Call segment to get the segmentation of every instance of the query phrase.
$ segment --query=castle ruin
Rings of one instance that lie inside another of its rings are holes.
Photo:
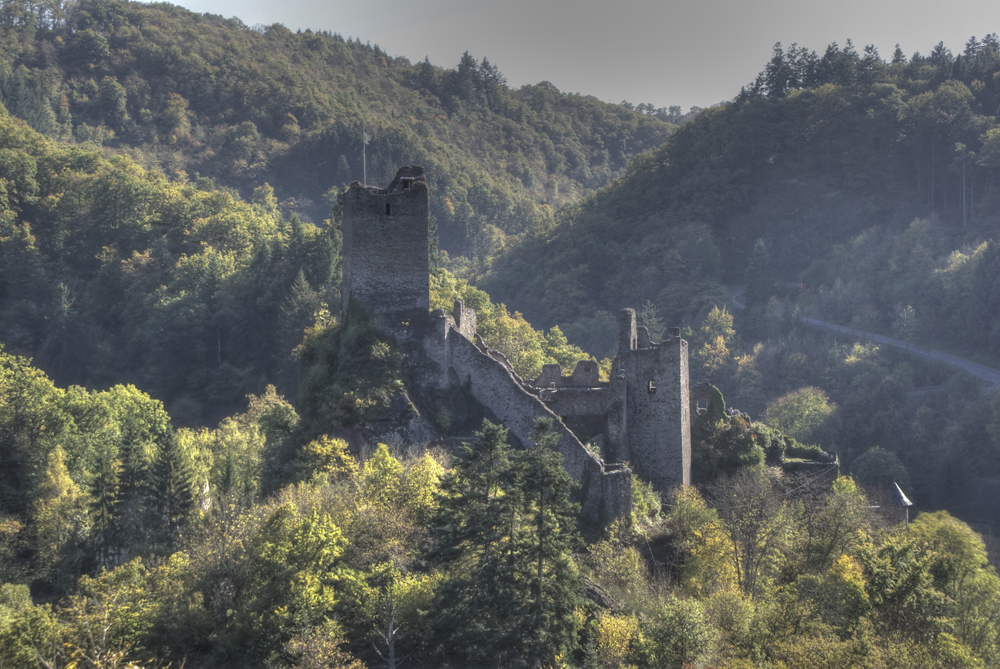
[[[410,399],[419,408],[425,398],[458,393],[476,403],[487,417],[506,426],[512,439],[529,447],[537,418],[553,418],[565,469],[581,485],[579,497],[585,517],[602,524],[631,512],[631,471],[663,491],[690,483],[690,416],[687,343],[673,327],[664,342],[652,342],[645,327],[637,327],[635,312],[626,308],[621,314],[618,349],[610,381],[601,382],[596,361],[580,361],[570,376],[564,376],[559,365],[546,365],[537,380],[522,380],[501,353],[489,350],[476,331],[476,314],[458,299],[451,314],[443,310],[429,311],[428,190],[422,166],[402,167],[385,190],[353,182],[343,200],[343,292],[345,314],[352,299],[361,302],[368,311],[385,319],[385,327],[406,349]],[[425,441],[429,430],[413,421],[398,439],[407,443]]]

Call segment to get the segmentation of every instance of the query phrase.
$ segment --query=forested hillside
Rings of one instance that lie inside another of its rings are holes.
[[[703,464],[714,453],[720,476],[662,497],[636,480],[632,516],[585,540],[577,528],[573,489],[544,423],[538,425],[533,449],[511,450],[503,427],[486,423],[462,449],[398,458],[381,444],[360,463],[339,438],[298,441],[300,415],[271,389],[213,430],[173,429],[162,405],[133,387],[117,386],[105,392],[58,388],[26,360],[0,350],[0,436],[5,466],[0,509],[0,664],[23,668],[206,667],[328,667],[407,666],[566,667],[838,667],[914,668],[991,666],[1000,659],[1000,583],[981,537],[947,512],[923,513],[904,531],[896,508],[866,495],[851,478],[796,477],[763,464],[807,451],[779,431],[737,416],[699,423],[694,434]]]
[[[463,667],[976,668],[1000,665],[1000,588],[994,532],[1000,475],[1000,395],[959,373],[876,347],[831,339],[801,327],[800,310],[950,345],[990,362],[997,342],[997,179],[1000,168],[1000,45],[992,34],[954,58],[943,46],[911,58],[832,46],[823,54],[779,47],[757,83],[675,131],[646,105],[639,112],[539,85],[511,91],[494,65],[466,56],[454,71],[407,62],[338,35],[259,28],[162,5],[97,0],[75,3],[0,2],[0,310],[0,667],[87,669],[150,667]],[[529,449],[511,449],[503,425],[461,423],[445,409],[426,419],[452,447],[401,449],[354,443],[364,424],[410,413],[403,349],[363,312],[338,314],[340,254],[336,195],[358,173],[362,122],[369,133],[370,182],[409,161],[426,165],[442,247],[430,280],[433,309],[461,298],[477,312],[478,332],[525,377],[546,364],[609,354],[619,307],[635,306],[654,340],[676,323],[689,341],[691,381],[712,381],[711,401],[692,427],[693,486],[664,493],[633,477],[631,515],[606,528],[583,524],[547,422],[538,422]],[[746,284],[746,311],[735,316],[723,307],[726,283]],[[921,513],[908,527],[888,491],[896,481]],[[797,473],[797,465],[822,456],[818,475]],[[841,477],[826,452],[839,453]]]
[[[0,130],[4,194],[0,238],[0,325],[3,342],[14,351],[30,354],[61,383],[102,387],[127,381],[168,402],[176,420],[203,421],[205,406],[237,408],[249,392],[261,392],[268,381],[293,390],[297,379],[291,352],[339,282],[338,244],[330,228],[319,228],[282,217],[270,187],[257,188],[250,203],[202,183],[172,182],[158,172],[144,170],[127,157],[105,159],[91,149],[64,146],[44,138],[13,118],[1,117]]]
[[[941,45],[908,58],[898,51],[885,61],[875,50],[831,45],[821,56],[800,47],[778,47],[758,79],[728,103],[702,112],[659,149],[636,158],[625,175],[582,201],[562,208],[551,230],[539,231],[499,258],[477,284],[498,300],[517,307],[536,327],[558,323],[570,341],[600,356],[609,355],[615,343],[615,316],[623,306],[640,308],[640,321],[659,335],[667,324],[685,325],[692,352],[691,381],[710,379],[734,406],[839,453],[845,466],[862,471],[871,448],[899,460],[912,487],[906,489],[926,508],[944,508],[987,524],[996,517],[1000,402],[971,378],[888,351],[836,341],[803,328],[795,316],[803,310],[831,321],[865,327],[1000,366],[996,345],[1000,324],[997,301],[1000,183],[1000,41],[990,34],[982,40],[972,38],[958,56]],[[735,315],[724,311],[726,284],[747,284],[748,311]]]
[[[666,139],[680,114],[641,105],[642,112],[576,94],[563,94],[546,82],[511,91],[497,66],[466,54],[452,70],[391,56],[377,47],[325,31],[293,33],[280,25],[247,27],[238,20],[195,14],[174,5],[113,1],[36,3],[23,0],[0,2],[0,98],[8,110],[46,135],[130,155],[139,165],[161,167],[169,176],[200,175],[248,196],[263,183],[271,183],[283,208],[320,225],[343,185],[362,178],[362,126],[372,138],[367,148],[367,176],[370,183],[386,183],[401,164],[425,165],[442,246],[451,256],[489,257],[537,223],[549,219],[554,209],[600,186],[623,171],[633,155],[657,147]]]
[[[779,281],[832,282],[844,265],[833,256],[835,245],[846,245],[856,234],[875,228],[856,248],[871,257],[869,268],[909,273],[911,285],[888,300],[916,306],[928,303],[918,283],[930,281],[933,270],[946,270],[952,250],[967,255],[996,235],[1000,172],[1000,45],[993,34],[983,40],[972,39],[957,57],[942,45],[907,59],[898,49],[887,62],[872,48],[832,45],[820,56],[801,47],[775,48],[774,56],[755,83],[741,91],[732,102],[703,111],[659,149],[636,158],[624,176],[580,202],[562,209],[551,230],[540,232],[502,257],[480,284],[498,299],[517,306],[535,325],[560,324],[571,340],[597,350],[608,336],[593,314],[651,302],[671,323],[705,314],[723,282],[740,284],[756,239],[764,238]],[[934,243],[917,239],[909,248],[922,259],[889,262],[893,240],[917,217],[930,221]],[[900,292],[869,274],[854,272],[850,283],[870,282],[869,291]],[[962,329],[971,316],[971,302],[931,297],[961,310]],[[947,314],[926,313],[926,327]],[[885,313],[885,297],[872,306]],[[818,260],[811,274],[799,275]],[[863,286],[854,301],[863,301]]]

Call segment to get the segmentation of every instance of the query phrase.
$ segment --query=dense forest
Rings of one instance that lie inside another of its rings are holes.
[[[554,208],[600,186],[623,171],[633,155],[660,146],[681,116],[679,110],[613,105],[586,96],[563,94],[546,82],[511,91],[497,66],[468,54],[451,70],[391,56],[375,46],[325,32],[292,33],[281,25],[247,27],[238,20],[195,14],[175,5],[114,1],[38,3],[6,0],[0,5],[3,63],[0,97],[8,110],[44,134],[129,155],[142,166],[160,168],[172,177],[201,175],[248,197],[265,181],[274,188],[282,208],[318,224],[326,218],[340,188],[363,177],[362,134],[368,132],[367,177],[371,183],[387,182],[401,164],[423,164],[427,170],[442,246],[449,254],[474,258],[490,256],[534,226],[551,218]]]
[[[538,424],[533,449],[511,450],[504,427],[487,423],[458,451],[395,456],[382,444],[358,462],[345,441],[324,435],[298,446],[301,420],[295,408],[270,389],[215,429],[173,429],[161,404],[129,385],[100,392],[58,388],[26,360],[0,351],[2,413],[5,465],[19,468],[0,503],[0,662],[11,667],[260,666],[275,667],[427,666],[557,667],[984,667],[998,662],[1000,583],[981,536],[946,512],[923,513],[904,531],[897,508],[876,496],[877,506],[850,477],[814,478],[784,474],[771,457],[804,450],[780,431],[738,416],[701,422],[696,432],[701,478],[714,460],[714,477],[665,498],[636,480],[632,516],[601,532],[579,527],[572,487],[545,423]],[[886,473],[885,459],[859,471],[859,478]]]
[[[785,51],[778,44],[764,72],[731,102],[703,111],[658,150],[639,156],[616,182],[560,211],[551,229],[539,232],[503,256],[480,283],[497,298],[517,306],[531,322],[544,326],[559,323],[579,343],[601,340],[593,314],[651,301],[668,320],[679,322],[703,314],[716,297],[710,290],[712,283],[744,284],[743,274],[757,239],[766,241],[772,263],[782,270],[773,278],[816,286],[834,281],[833,273],[854,274],[854,301],[863,302],[870,291],[885,292],[871,309],[885,315],[888,300],[925,308],[945,302],[966,314],[974,310],[967,294],[943,296],[942,289],[922,290],[936,269],[945,277],[972,271],[955,252],[968,256],[995,234],[1000,177],[1000,41],[991,34],[982,41],[972,38],[958,57],[940,44],[926,57],[918,53],[907,60],[899,50],[886,63],[871,46],[858,53],[853,46],[830,45],[822,56],[794,45]],[[834,254],[853,255],[852,242],[873,256],[865,269],[893,272],[883,280],[865,270],[868,286]],[[927,239],[901,240],[915,218],[925,221]],[[917,311],[928,330],[945,313]],[[971,282],[958,280],[950,288],[971,288]],[[860,317],[863,307],[849,305]]]
[[[1000,42],[991,34],[955,56],[942,45],[913,57],[831,45],[823,54],[777,45],[761,76],[727,103],[692,115],[559,93],[547,83],[510,90],[497,66],[466,54],[454,70],[407,61],[338,35],[255,27],[166,5],[92,0],[62,3],[0,2],[0,482],[0,667],[731,667],[983,667],[1000,665],[1000,585],[994,539],[1000,460],[1000,396],[969,377],[893,350],[828,337],[802,327],[802,312],[938,346],[996,365],[997,197]],[[632,305],[655,340],[669,324],[683,325],[691,354],[691,380],[714,383],[712,403],[692,429],[693,486],[663,494],[634,478],[631,516],[603,529],[580,521],[575,493],[543,420],[527,450],[511,448],[504,426],[434,416],[445,446],[396,452],[380,444],[351,447],[355,428],[391,414],[405,382],[403,350],[363,313],[339,314],[340,250],[338,194],[360,174],[362,123],[368,135],[368,181],[381,182],[401,163],[422,163],[428,171],[439,246],[432,249],[431,308],[461,299],[476,310],[479,333],[527,379],[548,363],[597,358],[608,375],[617,309]],[[792,464],[832,450],[845,476],[802,476]],[[896,481],[921,512],[907,526],[887,490]],[[724,285],[745,285],[746,311],[732,313]]]
[[[600,357],[612,355],[618,309],[639,306],[651,330],[661,334],[666,323],[684,324],[692,349],[692,380],[712,380],[737,407],[773,422],[784,404],[811,411],[824,430],[793,433],[799,439],[820,441],[850,465],[871,448],[882,448],[904,461],[916,498],[931,508],[945,508],[979,522],[994,523],[1000,402],[970,378],[890,351],[831,340],[803,328],[796,316],[803,313],[933,346],[997,367],[997,253],[1000,115],[1000,42],[993,34],[970,40],[958,56],[939,43],[928,55],[894,53],[888,63],[872,48],[831,45],[820,55],[800,47],[776,47],[764,71],[729,103],[703,111],[656,151],[636,157],[624,176],[559,212],[550,230],[538,230],[495,261],[475,283],[498,300],[516,306],[536,327],[558,324],[569,341]],[[728,298],[724,285],[747,286],[748,311],[735,314],[723,310]]]

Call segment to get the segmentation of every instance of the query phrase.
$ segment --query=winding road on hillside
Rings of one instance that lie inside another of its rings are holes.
[[[947,353],[875,333],[825,322],[809,316],[803,316],[800,321],[805,325],[837,334],[872,341],[897,348],[925,359],[942,362],[960,370],[964,371],[993,384],[1000,384],[1000,370],[986,367]],[[732,307],[742,311],[746,305],[740,302],[739,298],[745,290],[745,286],[727,286],[727,290],[730,294]]]

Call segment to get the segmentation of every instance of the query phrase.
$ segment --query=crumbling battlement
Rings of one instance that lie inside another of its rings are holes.
[[[499,362],[454,328],[448,328],[447,337],[449,375],[452,380],[490,410],[522,446],[530,447],[536,421],[540,418],[551,419],[559,439],[558,449],[563,457],[563,465],[569,474],[581,484],[580,498],[584,515],[597,522],[606,523],[618,517],[627,516],[631,510],[631,494],[630,471],[623,467],[606,468],[601,460],[584,446],[573,432],[535,396],[525,390],[523,383],[510,368]]]
[[[598,363],[592,360],[582,360],[577,362],[576,366],[570,376],[563,376],[560,364],[544,364],[541,375],[529,383],[533,386],[540,388],[565,388],[569,387],[580,388],[593,388],[607,386],[607,382],[600,382]]]

